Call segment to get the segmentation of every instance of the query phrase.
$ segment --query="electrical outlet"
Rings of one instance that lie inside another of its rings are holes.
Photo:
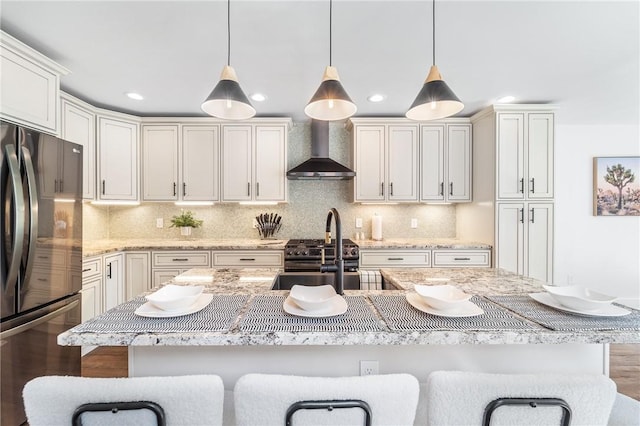
[[[411,228],[417,228],[418,224],[418,220],[416,218],[412,218],[410,224]]]
[[[163,223],[163,218],[157,218],[156,221],[156,227],[159,228],[163,228],[164,224]]]
[[[355,227],[358,228],[362,228],[363,225],[362,218],[356,218],[355,221]]]
[[[361,360],[360,363],[360,376],[375,375],[379,374],[379,362],[374,360]]]

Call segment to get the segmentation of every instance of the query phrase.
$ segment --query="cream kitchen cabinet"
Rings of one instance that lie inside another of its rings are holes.
[[[143,178],[143,199],[149,201],[219,201],[219,126],[213,125],[150,124],[142,126]]]
[[[179,251],[152,251],[152,287],[156,287],[165,282],[169,281],[178,275],[192,268],[209,268],[211,265],[211,255],[210,251],[196,250],[183,250]]]
[[[104,312],[124,302],[125,298],[124,271],[124,253],[114,253],[116,254],[105,255],[103,259],[104,280],[103,281],[103,300]]]
[[[462,124],[444,123],[440,124],[421,125],[420,130],[421,134],[420,145],[420,201],[429,202],[466,202],[471,201],[471,180],[472,172],[471,145],[471,124]]]
[[[496,267],[504,269],[549,283],[553,281],[552,263],[553,259],[553,203],[533,202],[529,203],[498,203],[496,258]]]
[[[130,300],[143,293],[152,289],[151,270],[151,253],[146,251],[129,251],[125,253],[125,286],[126,300]]]
[[[103,261],[102,256],[95,256],[97,257],[85,258],[82,263],[82,323],[102,313],[103,311],[103,276],[102,272]]]
[[[491,267],[491,249],[438,249],[432,251],[432,259],[433,267]]]
[[[431,250],[416,250],[394,249],[385,250],[375,249],[360,249],[360,268],[366,269],[371,268],[402,267],[431,267]]]
[[[59,135],[59,94],[60,76],[68,74],[68,70],[11,36],[0,30],[0,93],[0,118],[38,130],[55,135]]]
[[[284,267],[284,252],[280,250],[232,250],[230,251],[212,251],[212,265],[214,268],[229,267],[250,268],[255,267]]]
[[[350,119],[353,129],[352,134],[356,176],[354,180],[354,201],[361,202],[418,202],[419,155],[419,128],[417,124],[389,124],[383,120],[361,119]]]
[[[499,112],[496,117],[497,123],[496,139],[497,145],[497,198],[501,200],[522,200],[549,199],[553,198],[553,173],[554,163],[553,159],[554,143],[554,114],[547,112]]]
[[[97,172],[98,180],[98,200],[107,200],[139,201],[138,185],[139,181],[139,169],[138,165],[139,153],[139,123],[134,117],[100,110],[97,117],[97,128],[98,168]]]
[[[287,163],[287,131],[289,120],[280,123],[264,124],[222,125],[221,159],[222,191],[221,200],[228,202],[256,202],[267,201],[286,202],[288,197],[286,173]]]
[[[82,183],[83,191],[82,195],[84,199],[91,200],[95,199],[96,180],[96,133],[95,128],[96,116],[93,107],[61,91],[61,135],[62,139],[82,145],[83,149],[83,170]]]

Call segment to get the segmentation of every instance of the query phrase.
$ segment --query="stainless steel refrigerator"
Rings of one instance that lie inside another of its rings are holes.
[[[81,375],[80,347],[57,346],[57,335],[81,322],[82,253],[82,146],[26,128],[0,121],[0,188],[1,238],[0,247],[1,321],[0,336],[1,400],[0,417],[2,425],[19,425],[26,421],[21,394],[25,383],[35,377],[46,375]]]

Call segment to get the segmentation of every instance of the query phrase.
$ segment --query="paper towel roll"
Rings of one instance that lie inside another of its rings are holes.
[[[382,240],[382,216],[378,215],[374,215],[372,219],[372,239],[375,240]]]

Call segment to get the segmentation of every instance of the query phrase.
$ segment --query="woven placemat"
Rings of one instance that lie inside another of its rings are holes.
[[[580,315],[561,311],[547,306],[532,299],[527,295],[510,295],[508,296],[485,296],[490,300],[514,312],[523,317],[540,324],[550,329],[559,331],[614,330],[631,331],[640,330],[640,311],[623,306],[632,313],[627,315],[618,317],[601,317]]]
[[[404,295],[371,295],[370,298],[384,319],[388,327],[393,330],[400,331],[443,330],[473,330],[482,331],[505,330],[534,330],[539,328],[516,317],[508,311],[477,296],[472,297],[471,301],[481,308],[485,312],[481,315],[470,317],[444,317],[430,314],[420,311],[409,304]]]
[[[330,317],[317,318],[296,316],[285,312],[283,306],[285,295],[258,295],[250,303],[248,310],[240,322],[239,327],[240,331],[257,332],[270,332],[274,331],[297,332],[346,332],[379,331],[383,330],[374,312],[368,304],[363,296],[344,296],[349,308],[344,314]]]
[[[147,301],[142,297],[138,297],[120,305],[72,329],[73,332],[113,333],[120,332],[150,332],[154,333],[218,331],[228,331],[231,326],[238,316],[240,310],[246,303],[249,297],[245,295],[213,295],[212,302],[199,312],[177,317],[165,318],[151,318],[138,316],[133,312]]]

